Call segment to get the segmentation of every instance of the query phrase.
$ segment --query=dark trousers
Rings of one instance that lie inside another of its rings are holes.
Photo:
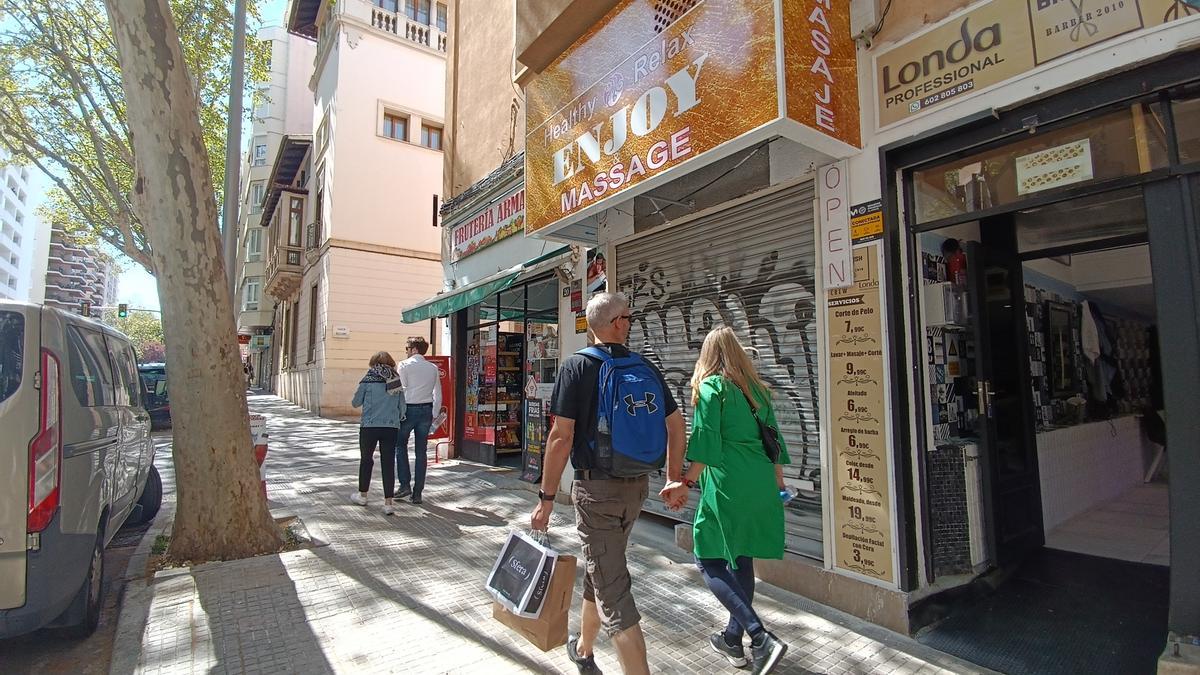
[[[708,586],[715,596],[730,613],[730,619],[724,632],[729,643],[740,642],[743,632],[755,637],[765,630],[758,616],[752,608],[755,580],[752,557],[738,557],[736,571],[725,559],[697,559],[697,563]]]
[[[390,427],[360,427],[359,439],[360,451],[360,461],[358,486],[359,492],[368,493],[374,465],[373,456],[377,445],[378,445],[382,469],[384,493],[385,498],[393,498],[395,483],[394,467],[398,429]]]
[[[428,437],[433,419],[432,404],[410,404],[406,407],[406,419],[402,421],[396,448],[398,478],[402,489],[408,488],[411,480],[411,490],[413,497],[420,498],[424,487],[427,467],[427,455]],[[415,436],[414,451],[415,474],[410,477],[410,467],[407,450],[410,435]]]

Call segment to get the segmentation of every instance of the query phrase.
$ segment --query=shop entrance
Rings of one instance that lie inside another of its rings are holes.
[[[519,468],[527,454],[541,455],[549,429],[550,399],[559,363],[558,318],[559,285],[553,276],[513,286],[465,310],[466,324],[460,355],[464,364],[462,390],[464,405],[460,448],[464,458],[491,465]]]
[[[1194,545],[1186,512],[1196,426],[1190,422],[1197,382],[1196,277],[1200,262],[1196,240],[1200,102],[1194,85],[1146,96],[1139,92],[1118,103],[1041,128],[988,138],[985,129],[945,140],[974,149],[937,155],[936,142],[912,150],[903,164],[904,243],[910,274],[914,385],[913,481],[919,500],[923,560],[908,569],[924,577],[909,614],[922,642],[1004,672],[1153,672],[1171,630],[1188,634],[1196,609],[1195,577],[1182,569]]]
[[[925,466],[934,503],[931,508],[934,583],[954,583],[955,577],[991,570],[974,589],[997,584],[999,589],[981,598],[959,591],[960,607],[922,636],[926,642],[1003,671],[1062,672],[1094,658],[1096,672],[1150,672],[1161,651],[1166,630],[1169,553],[1168,474],[1164,467],[1165,416],[1157,338],[1157,318],[1144,191],[1132,187],[1000,214],[914,235],[920,254],[931,448]],[[951,495],[959,478],[976,484],[965,488],[967,546],[959,546]],[[1047,622],[1064,622],[1066,632],[1090,636],[1074,642]],[[1043,644],[1044,635],[1055,635],[1055,644]],[[1097,652],[1097,639],[1109,647]]]

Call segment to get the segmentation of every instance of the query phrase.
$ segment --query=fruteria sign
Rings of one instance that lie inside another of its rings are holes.
[[[464,222],[454,227],[451,232],[451,262],[456,262],[482,249],[523,230],[525,217],[525,191],[523,187],[508,194],[471,216]]]
[[[785,136],[835,158],[853,155],[860,143],[855,50],[849,31],[849,3],[829,0],[702,0],[680,15],[664,13],[664,4],[647,0],[624,0],[527,86],[526,184],[528,195],[526,234],[549,233],[605,207],[615,195],[627,198],[762,139]]]
[[[1199,14],[1200,8],[1182,0],[990,0],[950,17],[927,31],[875,57],[878,127],[885,127],[920,114],[946,102],[974,94],[1024,74],[1045,63],[1122,35]]]

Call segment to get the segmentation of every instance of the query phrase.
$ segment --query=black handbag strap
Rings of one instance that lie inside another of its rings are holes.
[[[766,447],[768,442],[767,433],[776,433],[774,429],[758,415],[758,411],[753,402],[743,389],[738,387],[739,392],[740,391],[750,407],[752,415],[757,423],[764,452],[771,461],[775,463],[777,459],[772,458]],[[778,443],[778,439],[776,436],[775,440],[776,446]]]

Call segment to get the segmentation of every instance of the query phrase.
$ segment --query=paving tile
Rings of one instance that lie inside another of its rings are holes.
[[[542,652],[491,619],[491,600],[483,589],[484,580],[509,530],[524,524],[536,498],[511,478],[488,467],[453,461],[430,465],[424,506],[402,505],[394,517],[382,516],[379,480],[374,481],[371,509],[347,502],[358,469],[357,425],[321,419],[274,396],[251,397],[251,410],[266,415],[270,444],[268,459],[268,490],[274,506],[300,515],[308,527],[321,529],[331,541],[328,546],[245,560],[204,565],[165,579],[156,579],[137,672],[146,675],[186,673],[481,673],[574,673],[561,648]],[[761,582],[755,603],[769,628],[792,646],[777,673],[944,672],[982,672],[900,636],[863,623]],[[728,664],[706,645],[707,635],[724,623],[728,615],[707,589],[687,553],[654,540],[640,524],[628,558],[654,673],[705,673],[729,671]],[[571,509],[560,506],[550,522],[555,544],[565,552],[579,554]],[[609,672],[620,671],[610,643],[603,637],[597,645],[598,663]],[[578,603],[571,615],[571,630],[578,630]]]

